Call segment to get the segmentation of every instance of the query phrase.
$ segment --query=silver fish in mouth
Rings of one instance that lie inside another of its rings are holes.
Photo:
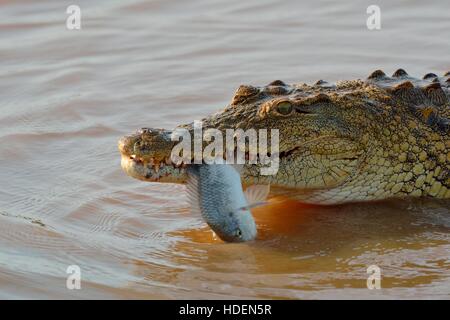
[[[238,168],[234,166],[225,164],[202,164],[188,166],[187,171],[188,178],[187,185],[187,189],[190,202],[193,211],[200,212],[203,218],[219,238],[227,242],[242,242],[254,240],[257,234],[257,230],[256,225],[250,210],[253,207],[264,205],[265,201],[270,189],[269,185],[252,185],[243,191],[241,180]]]

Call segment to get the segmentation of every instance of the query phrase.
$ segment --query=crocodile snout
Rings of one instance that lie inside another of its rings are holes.
[[[136,133],[120,138],[118,142],[118,148],[122,156],[121,163],[122,168],[127,174],[138,179],[146,181],[173,182],[184,182],[186,179],[185,164],[173,164],[171,160],[171,155],[173,147],[178,142],[171,139],[172,131],[162,129],[144,128],[140,128]]]

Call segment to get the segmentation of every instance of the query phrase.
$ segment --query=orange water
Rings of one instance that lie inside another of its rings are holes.
[[[116,143],[119,137],[143,126],[171,128],[180,123],[192,121],[225,106],[240,83],[262,85],[276,79],[289,82],[362,78],[379,67],[391,72],[400,67],[417,76],[430,72],[440,73],[450,69],[449,17],[450,3],[442,1],[378,1],[382,11],[382,30],[368,31],[365,24],[367,7],[372,1],[286,1],[282,3],[270,0],[231,1],[76,1],[82,11],[82,31],[67,31],[65,25],[67,2],[56,1],[0,1],[0,298],[431,298],[450,299],[450,202],[395,201],[373,204],[356,204],[334,207],[314,207],[291,202],[274,204],[254,211],[259,230],[259,240],[246,244],[225,244],[215,239],[201,218],[190,213],[183,185],[143,183],[128,177],[121,171]],[[69,265],[78,265],[82,272],[82,290],[66,290],[66,270]],[[371,264],[381,267],[381,290],[366,289],[367,269]]]

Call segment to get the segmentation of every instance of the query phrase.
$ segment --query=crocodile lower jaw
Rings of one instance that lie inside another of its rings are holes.
[[[121,155],[121,166],[127,175],[140,180],[145,181],[179,183],[183,183],[187,180],[186,171],[186,165],[182,164],[177,166],[170,161],[156,161],[152,159],[145,161],[134,156]]]

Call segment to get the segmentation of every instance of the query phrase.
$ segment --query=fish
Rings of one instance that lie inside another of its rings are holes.
[[[239,172],[239,167],[234,165],[213,163],[209,164],[190,165],[187,169],[187,192],[192,211],[201,213],[203,218],[217,236],[222,240],[226,242],[242,242],[254,240],[257,235],[257,231],[256,224],[252,215],[250,209],[267,203],[266,199],[269,193],[270,185],[253,185],[248,187],[244,193]]]

